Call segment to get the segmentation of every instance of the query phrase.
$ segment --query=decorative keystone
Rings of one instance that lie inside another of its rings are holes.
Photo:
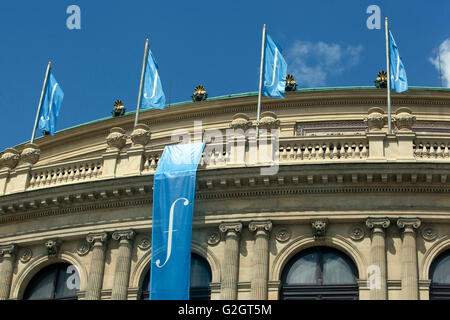
[[[1,169],[5,167],[9,169],[14,169],[18,163],[20,158],[20,156],[19,152],[15,149],[11,148],[7,148],[3,153],[1,157],[0,158],[0,169]]]
[[[400,108],[396,111],[396,115],[393,116],[392,119],[393,122],[399,131],[411,131],[414,124],[416,120],[416,116],[412,114],[411,110],[407,108]]]
[[[125,132],[122,128],[118,127],[115,127],[111,128],[110,133],[107,137],[106,140],[109,147],[115,149],[119,150],[123,148],[125,146],[126,142],[126,137]]]
[[[47,250],[48,254],[49,257],[53,257],[57,255],[59,252],[61,241],[58,239],[50,239],[46,241],[45,242],[45,246]]]
[[[381,131],[387,122],[388,118],[387,115],[384,115],[384,110],[381,108],[376,107],[368,110],[368,115],[364,120],[367,125],[369,129],[369,131]]]
[[[316,219],[312,219],[310,220],[311,222],[313,234],[315,240],[318,240],[324,237],[325,235],[328,224],[328,219],[326,218],[320,218]]]

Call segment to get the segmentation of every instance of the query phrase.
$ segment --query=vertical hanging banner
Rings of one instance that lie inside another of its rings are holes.
[[[165,147],[154,175],[153,200],[152,233],[150,291],[150,300],[189,300],[192,225],[194,198],[197,167],[201,158],[205,143],[194,143],[192,144],[179,144]]]

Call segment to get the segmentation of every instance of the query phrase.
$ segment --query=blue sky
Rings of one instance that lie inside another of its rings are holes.
[[[52,71],[65,93],[58,121],[57,130],[110,116],[114,101],[121,98],[128,111],[135,111],[145,39],[150,38],[150,47],[157,61],[164,90],[171,103],[189,101],[196,85],[204,85],[210,97],[253,91],[257,91],[260,56],[262,24],[267,24],[268,32],[282,47],[288,66],[288,73],[293,73],[300,87],[355,86],[372,86],[378,72],[385,67],[385,48],[384,17],[389,16],[391,29],[398,45],[407,73],[410,86],[440,87],[439,74],[433,62],[438,46],[441,50],[445,86],[450,86],[450,0],[444,0],[387,0],[383,1],[367,0],[268,1],[264,0],[195,1],[108,1],[92,0],[52,1],[48,0],[32,1],[3,1],[0,5],[0,111],[0,151],[30,139],[47,62],[52,60]],[[365,11],[369,5],[377,5],[381,8],[382,26],[381,30],[369,30],[365,24],[370,15]],[[81,30],[69,30],[65,23],[70,16],[66,11],[71,4],[81,8]]]

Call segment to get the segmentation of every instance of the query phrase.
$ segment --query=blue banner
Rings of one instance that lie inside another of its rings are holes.
[[[389,30],[389,45],[390,73],[390,77],[391,89],[399,93],[402,92],[408,91],[408,85],[406,73],[402,60],[401,60],[397,44],[396,43],[391,32]]]
[[[263,94],[268,97],[281,98],[285,98],[285,90],[287,70],[287,65],[281,53],[281,49],[271,37],[268,34],[266,37],[265,49],[264,64],[264,79],[262,93]]]
[[[150,49],[149,50],[145,70],[141,107],[145,108],[164,109],[165,107],[166,101],[158,71],[158,67],[155,59]]]
[[[205,145],[204,143],[195,143],[193,144],[179,144],[165,147],[164,151],[154,175],[153,199],[152,234],[150,296],[150,300],[189,300],[192,223],[196,175],[197,168]]]
[[[54,135],[56,130],[56,125],[57,119],[59,115],[59,111],[63,100],[64,94],[60,86],[56,80],[52,73],[50,73],[46,86],[45,90],[45,94],[41,108],[39,118],[39,129],[47,131],[52,135]]]

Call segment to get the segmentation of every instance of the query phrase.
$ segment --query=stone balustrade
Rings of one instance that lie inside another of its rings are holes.
[[[285,165],[320,162],[362,162],[440,161],[450,161],[450,134],[438,133],[421,134],[406,130],[399,130],[391,134],[377,128],[369,129],[368,133],[307,136],[279,136],[272,133],[264,135],[257,141],[255,136],[234,136],[232,141],[207,143],[199,165],[199,170],[212,170],[218,168],[260,166],[270,161]],[[22,160],[22,154],[10,147],[0,155],[0,196],[13,193],[67,184],[126,176],[153,174],[163,153],[163,145],[136,144],[126,147],[124,131],[119,128],[113,128],[116,135],[122,139],[120,145],[111,145],[111,133],[108,137],[108,147],[100,156],[48,165]]]

